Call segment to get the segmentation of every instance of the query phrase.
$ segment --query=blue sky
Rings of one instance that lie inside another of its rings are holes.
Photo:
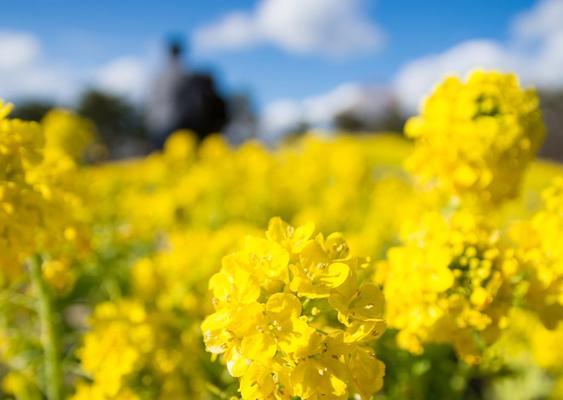
[[[95,79],[123,88],[147,79],[162,55],[159,50],[164,37],[171,33],[183,35],[192,46],[189,62],[192,66],[215,70],[225,89],[250,92],[260,110],[282,100],[298,101],[327,93],[345,83],[399,87],[399,96],[419,96],[438,75],[452,70],[462,72],[471,67],[494,67],[514,69],[532,83],[546,75],[522,65],[527,58],[541,56],[546,43],[560,33],[563,25],[563,2],[559,0],[509,0],[501,1],[479,0],[401,0],[266,0],[262,3],[248,0],[168,1],[109,1],[22,0],[4,5],[0,18],[0,90],[12,96],[34,93],[31,82],[22,89],[14,82],[23,79],[8,79],[8,72],[27,71],[28,76],[36,75],[37,93],[47,95],[58,86],[40,83],[51,80],[65,83],[59,92],[68,94]],[[2,58],[10,57],[2,47],[2,33],[8,32],[7,44],[15,35],[24,34],[35,49],[22,57],[22,65],[15,71],[14,62],[6,61],[13,69],[2,68]],[[305,32],[312,35],[311,43],[298,43],[287,33],[300,28],[297,24],[302,15],[316,22]],[[562,62],[546,56],[545,66],[553,75]],[[350,34],[350,49],[345,48],[346,42],[331,46],[331,41]],[[221,39],[230,39],[231,32],[243,35],[232,44],[222,46]],[[234,15],[244,24],[225,27],[227,18]],[[264,3],[271,3],[269,18],[259,13]],[[522,38],[535,40],[533,50],[523,44]],[[201,43],[215,43],[210,50],[197,44]],[[523,14],[526,23],[515,24]],[[416,91],[408,93],[408,86],[417,87]],[[336,4],[340,11],[329,12]],[[544,32],[543,26],[550,26],[551,31]],[[277,20],[277,13],[287,15]],[[338,13],[346,14],[341,21]],[[288,10],[288,4],[298,5]],[[562,20],[552,21],[554,15]]]
[[[389,81],[399,66],[411,59],[430,53],[439,52],[463,40],[484,37],[498,39],[506,38],[508,22],[513,15],[528,8],[534,3],[530,0],[495,1],[485,0],[460,1],[381,0],[364,2],[361,9],[385,31],[386,42],[383,48],[367,54],[337,60],[311,55],[292,54],[267,44],[256,48],[194,56],[193,64],[216,68],[229,86],[251,89],[259,102],[267,102],[283,97],[299,98],[328,90],[342,82],[351,80],[380,83]],[[235,10],[251,10],[255,5],[254,1],[229,0],[191,1],[111,1],[107,0],[89,1],[40,0],[11,2],[0,12],[0,27],[4,29],[31,32],[39,37],[44,47],[43,55],[52,59],[71,62],[81,66],[94,66],[125,54],[144,54],[169,32],[185,33],[187,39],[197,27],[210,23]]]

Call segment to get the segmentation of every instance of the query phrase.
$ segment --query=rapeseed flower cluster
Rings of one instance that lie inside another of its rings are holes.
[[[228,379],[220,375],[216,367],[203,370],[193,365],[194,353],[203,365],[210,360],[196,345],[202,341],[198,322],[212,310],[206,282],[216,270],[222,256],[233,250],[233,245],[249,234],[258,235],[271,212],[290,216],[298,214],[297,220],[309,218],[298,211],[307,208],[309,217],[324,226],[349,229],[354,226],[365,226],[358,208],[370,210],[373,218],[364,228],[375,235],[368,241],[361,240],[368,235],[354,234],[357,248],[381,253],[385,242],[394,240],[394,233],[388,227],[397,220],[390,212],[383,218],[377,215],[385,197],[409,186],[399,171],[400,156],[408,150],[408,144],[395,137],[337,138],[326,140],[309,136],[300,143],[274,152],[257,143],[249,143],[233,150],[220,137],[212,137],[196,150],[191,134],[179,131],[170,138],[163,151],[143,159],[98,166],[82,171],[91,184],[95,234],[92,238],[95,271],[84,271],[99,277],[100,287],[111,298],[126,298],[142,304],[147,313],[161,318],[150,318],[156,331],[168,331],[172,339],[182,337],[183,346],[174,341],[159,341],[159,349],[189,346],[176,363],[184,372],[177,368],[166,379],[157,373],[151,357],[142,357],[133,371],[122,382],[122,390],[127,389],[140,396],[166,397],[165,392],[155,388],[165,386],[164,381],[174,378],[175,382],[184,382],[184,391],[177,397],[205,398],[206,382],[234,394]],[[346,206],[347,215],[340,215],[340,208],[329,213],[316,211],[340,192],[347,191],[350,184],[343,173],[338,180],[330,179],[339,169],[338,150],[346,148],[345,154],[366,153],[361,157],[349,160],[361,177],[353,184],[364,186]],[[305,190],[295,190],[293,175],[295,165],[311,165],[307,180],[312,185]],[[330,168],[314,165],[311,160],[322,154],[333,154]],[[99,386],[95,376],[85,370],[88,379],[80,385],[91,389]],[[139,384],[141,371],[151,376],[151,386]],[[369,171],[376,171],[383,181],[374,181]],[[103,334],[95,328],[95,317],[88,329]],[[131,266],[130,272],[118,275],[127,265]],[[261,183],[265,181],[273,183],[266,189]],[[292,194],[285,196],[277,195],[290,190]],[[106,270],[105,265],[113,265],[113,271]],[[328,196],[317,197],[324,189]],[[240,181],[246,182],[241,191]],[[165,326],[157,321],[167,321]],[[260,209],[269,211],[253,212]]]
[[[106,301],[97,305],[87,325],[88,329],[78,354],[86,378],[80,381],[75,399],[143,398],[167,399],[172,398],[205,398],[206,382],[222,379],[201,366],[210,363],[204,353],[199,326],[200,322],[212,309],[207,284],[222,256],[233,248],[246,234],[255,233],[254,228],[241,224],[232,224],[215,231],[204,229],[171,232],[159,250],[136,260],[131,269],[131,290],[118,301]],[[121,367],[115,368],[116,362]]]
[[[384,399],[425,398],[471,399],[560,398],[563,379],[556,346],[561,334],[561,252],[563,183],[552,178],[563,175],[561,165],[533,160],[544,131],[534,91],[521,89],[513,75],[480,71],[463,80],[448,77],[428,99],[421,115],[408,122],[406,130],[413,143],[391,134],[322,136],[312,133],[272,148],[253,140],[236,147],[217,134],[198,143],[188,131],[175,132],[162,150],[141,158],[91,165],[99,153],[92,124],[68,110],[53,109],[39,124],[9,118],[10,106],[0,106],[0,274],[0,397],[11,399],[209,399],[223,398],[334,399],[369,398],[378,392]]]
[[[222,356],[232,376],[240,378],[240,392],[243,399],[289,399],[295,397],[303,399],[345,399],[354,393],[367,399],[381,388],[385,366],[377,359],[368,345],[382,334],[385,327],[383,316],[384,299],[380,290],[375,284],[360,279],[366,267],[365,260],[348,257],[348,245],[339,234],[313,236],[314,226],[310,224],[294,228],[277,217],[270,221],[265,238],[247,237],[242,249],[223,258],[221,270],[210,279],[210,287],[213,292],[216,311],[205,319],[201,325],[207,350]]]
[[[43,127],[45,138],[45,149],[46,157],[56,160],[59,160],[67,157],[76,162],[81,163],[87,158],[90,149],[95,140],[95,129],[92,123],[87,119],[81,117],[66,109],[54,109],[49,111],[41,121]]]
[[[89,399],[134,398],[130,390],[122,382],[138,365],[141,358],[151,353],[155,346],[156,334],[152,325],[147,320],[146,312],[141,304],[131,301],[122,301],[117,303],[107,302],[98,305],[92,317],[93,324],[92,330],[84,336],[84,344],[79,353],[83,369],[94,378],[96,385],[92,387],[84,384],[79,384],[74,399]]]
[[[1,250],[0,263],[0,305],[3,317],[0,321],[0,329],[6,337],[0,352],[0,360],[7,365],[15,365],[5,379],[5,390],[19,397],[26,396],[32,398],[42,391],[55,398],[61,394],[60,385],[62,374],[59,362],[59,341],[55,319],[54,298],[72,289],[76,276],[72,265],[83,259],[88,250],[87,220],[80,183],[76,178],[78,164],[57,144],[45,138],[46,125],[8,118],[12,106],[0,103],[0,205],[0,242]],[[60,123],[72,118],[69,114],[58,118]],[[43,360],[28,349],[33,349],[43,355]]]
[[[423,342],[451,343],[457,352],[466,362],[473,363],[479,361],[481,352],[498,337],[502,329],[508,325],[508,311],[513,304],[511,280],[517,272],[518,264],[513,249],[503,242],[499,232],[486,221],[472,213],[460,211],[447,217],[437,213],[428,213],[422,216],[417,230],[409,231],[400,247],[389,249],[387,260],[381,263],[378,277],[385,286],[385,296],[388,303],[386,316],[390,326],[399,330],[398,345],[416,353],[423,352]]]
[[[521,90],[515,75],[477,71],[470,74],[466,83],[455,77],[445,79],[427,99],[420,115],[409,120],[406,126],[406,134],[416,139],[414,151],[406,161],[406,167],[415,174],[423,185],[418,189],[427,208],[413,219],[403,223],[401,245],[390,249],[375,278],[383,285],[388,304],[387,315],[389,325],[399,331],[397,338],[399,346],[421,354],[425,343],[450,343],[463,360],[471,364],[479,362],[484,351],[496,341],[509,324],[509,311],[520,299],[520,292],[530,279],[523,273],[522,257],[500,224],[498,215],[503,203],[517,195],[525,171],[541,143],[545,131],[534,90]]]
[[[529,219],[521,222],[513,227],[511,234],[518,245],[519,255],[524,265],[523,268],[526,299],[529,306],[544,322],[546,326],[553,328],[563,319],[563,248],[560,243],[563,232],[563,178],[558,178],[543,192],[544,206]]]
[[[41,195],[29,181],[28,176],[30,169],[41,162],[44,139],[40,126],[36,123],[7,118],[13,106],[0,102],[0,245],[2,249],[0,257],[0,283],[12,279],[20,273],[23,261],[33,252],[37,245],[37,238],[35,232],[29,229],[30,226],[39,226],[42,217],[43,203]]]
[[[522,176],[528,164],[532,160],[543,141],[545,130],[539,108],[539,99],[534,89],[521,89],[516,75],[493,72],[475,71],[469,75],[465,82],[456,77],[445,78],[425,101],[420,115],[409,120],[405,127],[405,134],[417,141],[417,147],[405,166],[425,185],[439,189],[452,196],[486,205],[494,205],[516,196]]]
[[[62,290],[71,286],[73,279],[69,264],[87,250],[86,219],[82,196],[83,192],[80,184],[75,180],[77,167],[74,161],[58,143],[46,138],[44,133],[59,129],[52,127],[55,119],[61,124],[65,124],[68,119],[74,120],[79,118],[70,114],[46,116],[50,126],[8,118],[12,106],[0,103],[0,233],[0,245],[2,250],[0,257],[0,284],[10,285],[20,278],[24,263],[35,254],[40,254],[47,260],[44,270],[47,279]],[[49,279],[55,275],[60,279]]]

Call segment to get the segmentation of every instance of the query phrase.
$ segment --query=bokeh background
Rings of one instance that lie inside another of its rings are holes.
[[[234,143],[255,136],[269,142],[310,129],[361,131],[400,131],[405,118],[415,112],[422,97],[447,73],[464,74],[476,66],[516,72],[525,84],[538,86],[549,134],[541,155],[563,160],[563,0],[517,0],[492,3],[486,0],[444,1],[295,0],[169,1],[90,1],[36,0],[12,2],[4,5],[0,14],[0,97],[18,104],[13,116],[39,120],[48,109],[58,105],[72,108],[93,120],[109,150],[108,157],[117,158],[144,154],[151,150],[145,118],[151,103],[151,84],[167,61],[167,43],[172,39],[183,45],[182,61],[187,71],[202,71],[213,76],[228,105],[229,122],[225,132]]]
[[[271,398],[274,390],[285,399],[369,399],[375,392],[380,400],[514,400],[563,399],[563,178],[563,86],[563,0],[462,1],[322,0],[95,1],[25,0],[3,4],[0,13],[0,100],[0,114],[0,400],[210,400]],[[278,294],[287,299],[282,330],[277,319],[262,323],[261,316]],[[265,327],[292,333],[295,343],[282,347],[282,333],[267,334]],[[538,106],[538,95],[547,127],[547,140]],[[267,352],[254,343],[272,343]],[[421,112],[424,95],[433,94]]]

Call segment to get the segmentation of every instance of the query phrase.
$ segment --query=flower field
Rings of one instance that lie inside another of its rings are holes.
[[[563,391],[563,165],[535,159],[546,133],[535,90],[521,87],[515,75],[477,71],[464,79],[448,77],[427,97],[419,115],[408,120],[403,137],[392,133],[319,135],[314,132],[271,149],[254,140],[233,148],[218,134],[198,143],[190,132],[178,131],[168,138],[163,150],[142,158],[100,164],[86,162],[93,150],[94,128],[90,122],[64,109],[51,110],[39,124],[10,118],[11,104],[0,105],[0,399],[248,399],[562,399]]]

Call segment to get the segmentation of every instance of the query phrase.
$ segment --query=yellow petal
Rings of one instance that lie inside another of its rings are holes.
[[[266,312],[271,320],[282,321],[292,318],[296,318],[300,316],[302,307],[300,301],[295,295],[287,293],[276,293],[269,298],[266,304]]]
[[[277,350],[277,346],[274,337],[268,333],[256,333],[256,334],[244,337],[241,343],[240,351],[242,355],[252,360],[257,360],[266,362],[273,358]]]
[[[383,317],[385,300],[382,292],[376,284],[368,283],[362,286],[355,297],[352,301],[349,307],[350,311],[350,316],[365,321],[381,320]]]
[[[350,274],[350,270],[349,266],[343,263],[333,263],[328,265],[326,273],[322,274],[319,279],[324,285],[330,288],[336,288],[343,284],[346,280]]]

